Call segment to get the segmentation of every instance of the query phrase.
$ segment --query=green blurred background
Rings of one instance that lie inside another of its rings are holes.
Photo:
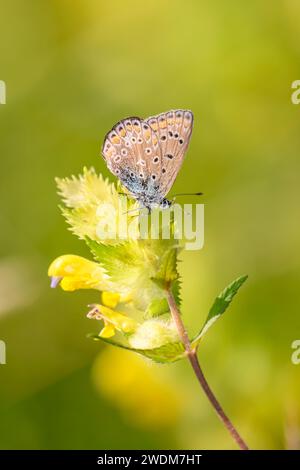
[[[200,350],[200,359],[211,387],[251,448],[269,449],[300,448],[300,367],[291,363],[291,342],[300,338],[299,293],[299,183],[300,107],[291,103],[291,82],[300,78],[300,4],[298,0],[254,0],[250,2],[211,0],[136,1],[66,0],[0,0],[0,78],[7,84],[7,104],[0,106],[1,203],[0,316],[0,337],[7,345],[7,365],[0,365],[0,448],[31,449],[235,448],[198,386],[187,362],[166,366],[149,365],[129,353],[102,347],[85,337],[96,328],[85,316],[87,305],[98,299],[94,291],[65,294],[59,289],[50,291],[46,268],[55,257],[68,252],[89,257],[88,248],[68,231],[59,210],[54,177],[79,173],[85,165],[110,176],[98,153],[104,136],[113,124],[127,115],[146,116],[173,108],[191,108],[195,115],[195,127],[188,156],[173,189],[205,192],[205,245],[203,251],[184,253],[181,266],[184,320],[193,334],[200,327],[216,294],[237,276],[248,273],[250,277],[225,316],[210,332]],[[130,384],[126,382],[126,369],[133,371]]]

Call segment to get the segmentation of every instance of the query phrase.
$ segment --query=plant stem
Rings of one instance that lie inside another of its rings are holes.
[[[232,437],[240,448],[243,450],[248,450],[248,447],[237,431],[232,423],[223,410],[207,382],[202,370],[198,359],[196,350],[192,346],[186,330],[181,318],[180,312],[178,308],[171,290],[167,290],[167,300],[170,308],[171,314],[177,328],[179,336],[185,348],[187,356],[192,366],[196,376],[204,392],[221,420],[228,430]]]

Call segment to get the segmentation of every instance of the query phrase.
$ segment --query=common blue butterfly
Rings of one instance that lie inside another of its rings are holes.
[[[193,115],[190,110],[173,110],[143,119],[136,117],[129,117],[118,122],[106,135],[102,149],[102,154],[110,171],[119,178],[121,182],[142,207],[146,207],[150,211],[155,207],[166,208],[170,206],[171,202],[165,198],[173,184],[180,169],[190,141],[193,127]]]

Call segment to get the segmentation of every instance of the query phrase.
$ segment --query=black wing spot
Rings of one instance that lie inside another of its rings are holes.
[[[171,154],[166,154],[165,157],[171,160],[175,157]]]

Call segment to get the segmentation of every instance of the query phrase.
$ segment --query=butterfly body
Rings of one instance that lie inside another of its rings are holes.
[[[171,188],[181,166],[189,144],[193,125],[193,114],[186,110],[172,110],[143,120],[137,117],[127,118],[117,123],[106,136],[102,149],[102,154],[109,168],[120,180],[130,193],[141,205],[151,211],[154,207],[167,208],[172,204],[165,197]]]

